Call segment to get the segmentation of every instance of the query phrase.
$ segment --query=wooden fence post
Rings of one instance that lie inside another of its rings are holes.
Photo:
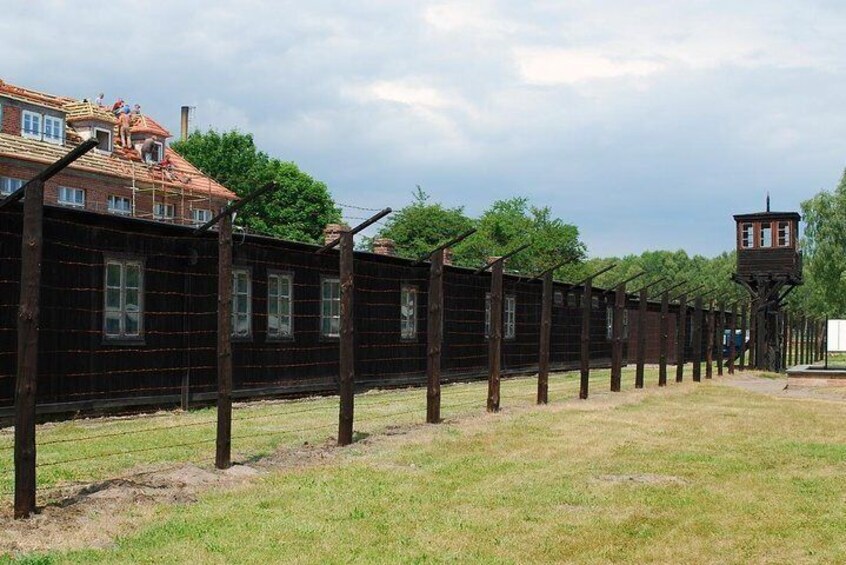
[[[669,348],[669,291],[665,290],[662,294],[660,322],[659,364],[659,388],[667,385],[667,360]]]
[[[232,366],[232,349],[231,345],[232,327],[232,287],[233,283],[232,264],[232,216],[227,214],[220,219],[218,238],[218,334],[217,338],[218,360],[218,390],[217,413],[216,456],[215,464],[218,469],[225,469],[231,466]]]
[[[637,352],[635,384],[635,389],[641,389],[644,385],[644,380],[645,362],[646,354],[645,350],[646,346],[646,321],[648,305],[648,289],[644,287],[640,290],[638,309]]]
[[[736,300],[732,306],[730,329],[730,338],[728,344],[728,374],[733,375],[735,368],[735,360],[737,352],[736,347],[737,320],[738,314],[738,303]]]
[[[548,271],[543,277],[541,312],[540,342],[537,399],[537,404],[548,404],[548,385],[550,354],[551,326],[553,294],[553,275],[552,271]]]
[[[623,325],[623,320],[626,298],[626,286],[624,283],[617,286],[615,290],[615,301],[613,310],[612,325],[612,360],[610,389],[613,393],[621,391],[621,380],[623,349],[622,335]]]
[[[440,423],[441,385],[441,362],[443,338],[443,302],[444,255],[446,251],[442,249],[432,255],[431,259],[428,298],[427,339],[427,423]]]
[[[718,306],[719,311],[716,324],[714,336],[713,337],[717,355],[717,376],[723,376],[724,368],[724,355],[723,342],[725,333],[726,321],[726,303],[724,299],[721,299]]]
[[[493,262],[491,269],[490,314],[489,357],[489,368],[487,412],[498,412],[500,408],[500,382],[502,331],[503,294],[503,260]]]
[[[339,364],[340,374],[340,399],[338,444],[342,446],[351,444],[353,440],[355,363],[354,358],[354,306],[353,302],[354,288],[354,237],[352,231],[346,230],[340,233],[340,352]]]
[[[742,373],[745,369],[745,365],[747,349],[747,327],[748,319],[747,315],[748,311],[748,305],[744,303],[741,307],[741,346],[739,354],[739,369]]]
[[[686,344],[687,310],[687,294],[682,294],[679,298],[679,313],[677,319],[677,341],[676,382],[683,382]]]
[[[787,356],[787,346],[790,335],[789,320],[790,316],[787,312],[787,310],[783,310],[781,314],[781,370],[786,372],[788,359]]]
[[[590,321],[592,306],[592,278],[588,278],[583,284],[582,301],[582,318],[580,342],[580,384],[579,399],[587,399],[589,394],[590,358]]]
[[[707,332],[705,340],[706,346],[706,368],[705,379],[712,379],[713,375],[714,351],[715,319],[716,315],[715,310],[714,299],[709,299],[708,309],[706,313],[706,332]]]
[[[702,344],[703,305],[703,299],[701,294],[696,296],[694,309],[692,338],[692,346],[693,364],[692,373],[694,382],[701,382]]]
[[[806,322],[804,315],[799,317],[799,329],[798,352],[799,365],[805,364],[805,344]]]
[[[17,324],[18,337],[15,406],[15,451],[14,456],[15,472],[14,517],[18,519],[29,517],[36,510],[36,395],[38,368],[38,353],[40,309],[41,264],[43,249],[43,200],[44,182],[35,180],[27,186],[23,209],[23,222],[21,244],[20,301]]]

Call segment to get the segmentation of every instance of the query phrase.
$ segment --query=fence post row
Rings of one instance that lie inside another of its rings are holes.
[[[736,344],[737,323],[738,313],[738,305],[739,301],[735,301],[732,305],[730,332],[730,337],[728,345],[728,374],[733,375],[735,371]]]
[[[701,294],[697,294],[694,304],[694,309],[692,339],[692,352],[693,358],[692,377],[694,382],[701,382],[702,344],[703,305],[703,298]]]
[[[442,249],[435,252],[431,258],[428,297],[427,340],[427,423],[438,423],[442,420],[440,414],[441,396],[441,362],[443,342],[443,314],[444,302],[443,298],[444,256],[446,250]]]
[[[500,408],[500,379],[501,357],[502,331],[503,283],[503,263],[502,259],[496,259],[491,268],[490,309],[489,348],[489,371],[487,405],[487,412],[498,412]]]
[[[716,348],[717,374],[719,376],[723,376],[724,366],[723,342],[726,324],[726,307],[727,307],[725,299],[721,299],[717,307],[718,309],[718,315],[715,322],[715,331],[713,337],[714,342],[712,346]]]
[[[354,412],[355,365],[354,344],[354,236],[379,220],[392,212],[392,208],[385,208],[368,219],[351,229],[347,228],[342,231],[339,237],[327,243],[316,251],[317,255],[323,253],[339,245],[340,318],[339,337],[339,412],[338,445],[343,446],[351,444],[353,440]]]
[[[646,352],[646,320],[648,309],[648,292],[650,288],[664,281],[667,277],[662,277],[642,287],[636,292],[639,301],[638,306],[637,345],[635,388],[640,390],[644,385],[644,376]]]
[[[746,354],[748,346],[747,333],[748,325],[748,319],[747,315],[750,304],[744,303],[741,306],[741,345],[739,355],[739,369],[742,373],[745,369]]]
[[[658,383],[660,388],[667,385],[667,358],[669,347],[669,290],[664,290],[661,296],[660,331],[659,356],[659,379]]]
[[[552,309],[554,289],[553,284],[553,275],[555,270],[578,259],[576,254],[571,256],[548,268],[540,274],[536,276],[531,280],[542,279],[541,323],[539,341],[539,352],[537,394],[537,404],[548,404],[548,386],[550,359],[550,350],[552,319]]]
[[[677,319],[677,348],[676,371],[676,382],[682,382],[684,371],[686,342],[687,308],[687,293],[682,293],[679,298],[679,313]]]
[[[714,299],[710,298],[708,303],[706,315],[706,336],[705,340],[706,348],[706,370],[705,379],[713,379],[714,349],[714,337],[715,333],[716,317]]]
[[[231,343],[232,329],[232,214],[226,214],[220,220],[218,238],[219,242],[218,267],[218,317],[217,354],[218,390],[217,413],[216,450],[215,466],[219,469],[225,469],[231,466],[232,368],[232,348]]]
[[[579,398],[583,400],[588,398],[589,392],[590,362],[590,322],[592,302],[592,285],[593,279],[590,277],[583,282],[582,299],[582,313],[580,341],[580,385]]]
[[[14,519],[28,518],[36,509],[36,401],[38,370],[38,352],[40,317],[41,264],[43,251],[43,197],[45,183],[90,150],[97,146],[97,140],[87,140],[47,167],[0,202],[0,210],[24,198],[21,243],[20,295],[17,326],[17,359],[15,388],[14,485]]]
[[[626,298],[626,283],[620,283],[615,290],[615,298],[612,321],[612,344],[610,386],[611,392],[619,392],[621,389],[623,346],[622,340],[623,312],[625,308]]]
[[[445,257],[448,248],[462,241],[476,232],[476,229],[472,229],[447,242],[440,245],[433,250],[421,256],[412,266],[415,267],[428,260],[430,260],[428,300],[427,334],[427,423],[438,423],[442,420],[440,414],[441,402],[441,376],[443,341],[444,298],[443,291]]]
[[[539,365],[537,389],[537,404],[548,404],[548,383],[550,359],[551,321],[552,317],[553,289],[553,271],[550,269],[543,275],[541,313],[541,320],[539,352]]]
[[[36,509],[36,393],[38,369],[39,312],[41,276],[41,264],[43,248],[43,200],[44,182],[38,181],[29,184],[24,202],[22,238],[20,303],[17,328],[18,336],[16,393],[15,398],[15,491],[14,518],[27,518]]]
[[[351,444],[353,440],[355,366],[354,337],[354,305],[353,301],[354,289],[354,243],[352,231],[347,229],[340,233],[340,257],[339,262],[340,296],[339,389],[340,402],[339,413],[338,445],[343,446]]]

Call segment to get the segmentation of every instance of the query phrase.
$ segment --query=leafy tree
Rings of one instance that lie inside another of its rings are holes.
[[[803,272],[804,284],[791,294],[790,305],[813,316],[846,317],[846,245],[846,173],[845,171],[838,185],[833,192],[823,191],[801,204],[806,225],[801,245],[804,256],[804,265]]]
[[[447,208],[438,203],[430,203],[428,195],[419,185],[413,195],[412,203],[392,214],[376,237],[389,238],[395,241],[397,253],[402,256],[416,258],[429,251],[448,240],[474,227],[475,222],[466,215],[462,207]],[[456,264],[466,264],[468,260],[460,243],[454,251]],[[369,248],[373,241],[369,239],[362,245]]]
[[[579,260],[583,258],[585,253],[585,246],[579,239],[578,228],[552,216],[549,208],[531,206],[527,198],[518,197],[509,199],[496,201],[482,214],[477,223],[478,233],[468,240],[464,250],[466,259],[470,262],[469,266],[477,266],[483,264],[488,257],[504,255],[522,245],[528,243],[532,246],[509,259],[507,265],[508,271],[529,274],[535,274],[552,266],[568,256],[572,256]],[[558,270],[556,276],[562,276],[567,272],[567,268]]]
[[[326,185],[299,170],[295,164],[270,157],[256,148],[252,135],[234,130],[222,133],[212,130],[203,133],[195,130],[186,140],[175,142],[172,148],[208,175],[242,197],[271,181],[277,182],[278,189],[243,208],[239,214],[236,222],[254,232],[292,240],[308,242],[320,242],[325,224],[340,221],[340,211],[336,208]]]

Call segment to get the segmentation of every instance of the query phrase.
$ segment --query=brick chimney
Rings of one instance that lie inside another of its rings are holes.
[[[387,238],[377,238],[373,240],[373,253],[383,255],[392,256],[396,256],[396,244],[394,240]]]
[[[453,265],[454,255],[454,251],[450,248],[445,248],[443,251],[443,265]]]
[[[345,224],[341,224],[331,223],[326,226],[323,231],[324,237],[324,244],[327,245],[337,239],[339,239],[340,235],[342,232],[350,230],[349,226]]]

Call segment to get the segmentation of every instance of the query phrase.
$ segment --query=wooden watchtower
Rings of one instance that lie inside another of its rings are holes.
[[[754,364],[756,369],[781,372],[781,321],[780,310],[783,301],[791,290],[802,283],[802,256],[797,244],[800,215],[795,212],[771,212],[768,197],[766,212],[734,215],[736,226],[737,270],[732,279],[749,291],[752,302],[752,319],[755,325]]]

